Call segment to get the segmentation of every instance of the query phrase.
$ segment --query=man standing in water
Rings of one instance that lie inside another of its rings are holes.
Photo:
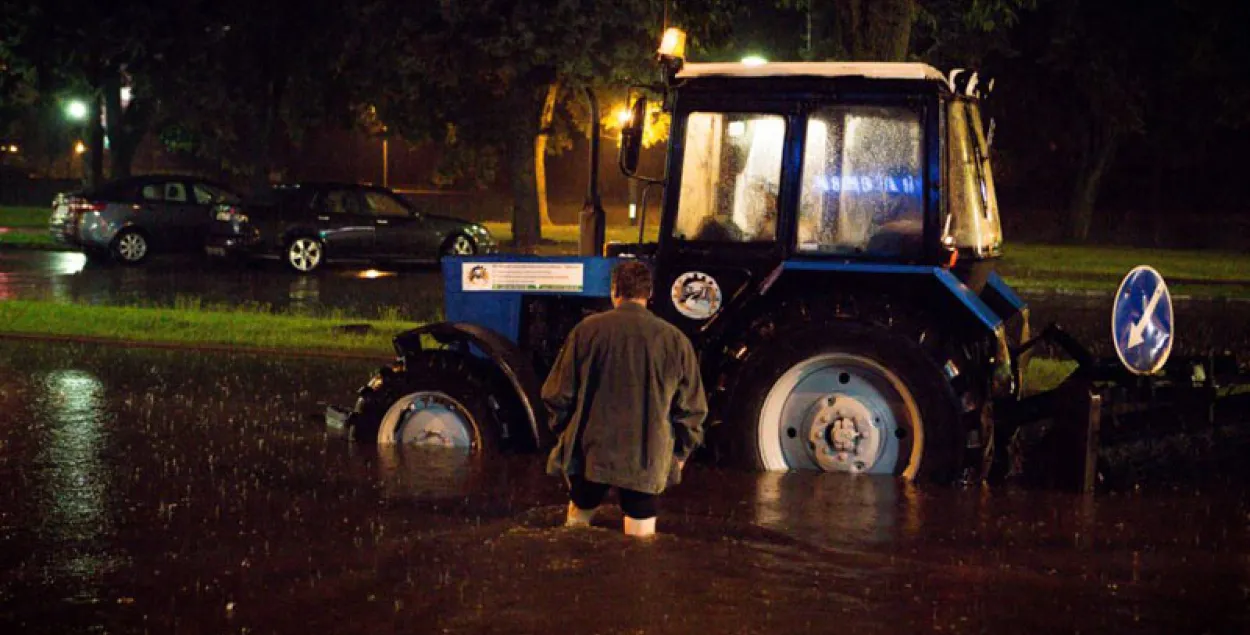
[[[548,460],[548,474],[566,476],[571,491],[566,526],[587,526],[609,488],[617,487],[623,513],[625,534],[642,537],[654,535],[658,497],[669,484],[678,484],[685,461],[700,443],[707,409],[696,353],[682,331],[650,313],[646,306],[651,290],[651,275],[645,263],[627,260],[614,268],[610,285],[614,310],[587,318],[574,328],[561,350],[541,393],[552,416],[551,425],[559,439]]]

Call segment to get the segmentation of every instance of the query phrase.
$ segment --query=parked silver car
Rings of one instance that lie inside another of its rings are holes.
[[[213,209],[217,204],[238,202],[238,196],[221,185],[199,178],[174,175],[153,175],[128,178],[108,183],[92,190],[59,194],[54,201],[49,230],[55,241],[81,249],[88,257],[101,259],[112,258],[125,264],[139,264],[152,253],[179,251],[201,253],[213,218]]]

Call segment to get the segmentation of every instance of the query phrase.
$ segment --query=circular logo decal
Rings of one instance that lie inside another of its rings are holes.
[[[672,287],[671,295],[675,308],[683,315],[689,318],[699,320],[707,319],[713,315],[720,309],[722,302],[721,290],[714,278],[707,274],[696,271],[691,271],[678,276]]]
[[[490,270],[484,265],[479,264],[471,266],[466,262],[463,267],[464,275],[463,287],[466,289],[482,290],[491,288],[491,281]]]

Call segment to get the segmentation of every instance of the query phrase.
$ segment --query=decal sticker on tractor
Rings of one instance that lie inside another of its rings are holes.
[[[671,294],[675,307],[682,315],[692,319],[701,320],[708,319],[720,309],[722,302],[721,290],[717,282],[710,275],[696,271],[691,271],[678,276],[672,287]]]
[[[582,263],[506,262],[463,262],[462,267],[462,290],[467,291],[521,291],[582,292],[584,288],[584,272]]]

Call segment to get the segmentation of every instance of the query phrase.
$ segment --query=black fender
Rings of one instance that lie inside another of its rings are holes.
[[[422,351],[422,336],[429,336],[441,344],[455,348],[462,348],[465,355],[477,353],[494,364],[510,384],[520,405],[535,445],[539,448],[549,447],[553,441],[551,433],[546,425],[540,425],[540,421],[546,422],[547,415],[541,396],[541,384],[532,364],[516,344],[502,335],[490,329],[468,323],[448,322],[438,322],[400,333],[393,338],[393,345],[399,358],[405,359]]]

